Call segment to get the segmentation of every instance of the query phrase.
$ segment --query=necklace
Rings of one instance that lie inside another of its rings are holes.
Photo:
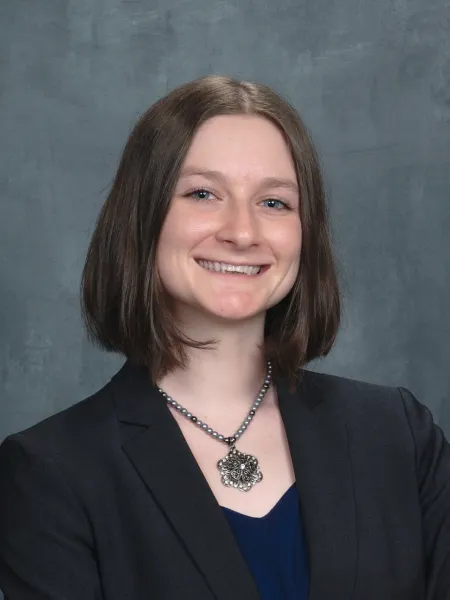
[[[220,473],[222,484],[228,487],[233,487],[244,492],[251,490],[254,485],[262,480],[263,476],[256,457],[252,455],[243,453],[236,449],[235,445],[236,441],[240,438],[248,427],[261,403],[270,385],[272,368],[268,360],[266,377],[255,401],[251,407],[246,418],[233,436],[225,437],[200,420],[178,403],[160,388],[158,390],[166,400],[169,405],[173,407],[206,433],[215,439],[228,445],[229,449],[228,454],[217,463],[217,467]]]

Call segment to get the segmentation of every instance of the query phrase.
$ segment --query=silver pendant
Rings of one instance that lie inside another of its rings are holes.
[[[257,483],[263,479],[263,475],[261,471],[256,457],[241,452],[232,445],[227,455],[222,459],[218,461],[217,466],[220,472],[223,485],[236,488],[241,491],[247,492]]]

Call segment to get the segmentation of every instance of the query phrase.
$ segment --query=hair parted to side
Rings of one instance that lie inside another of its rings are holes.
[[[153,382],[174,368],[186,366],[188,347],[207,348],[212,342],[203,343],[183,337],[172,318],[169,299],[163,287],[156,268],[156,252],[158,240],[180,169],[196,131],[208,119],[217,115],[250,114],[267,118],[281,130],[292,154],[300,191],[300,215],[302,226],[302,246],[300,266],[296,281],[290,293],[266,314],[264,355],[273,362],[274,373],[292,380],[306,363],[316,358],[327,355],[334,343],[340,323],[340,299],[328,228],[324,187],[318,157],[301,118],[291,105],[267,86],[217,75],[211,75],[181,85],[156,102],[139,118],[126,143],[112,187],[99,215],[89,247],[81,281],[81,304],[84,321],[90,340],[104,349],[122,354],[133,362],[147,367]]]

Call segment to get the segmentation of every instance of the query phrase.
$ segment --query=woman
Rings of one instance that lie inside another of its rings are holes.
[[[213,75],[181,86],[153,105],[138,122],[127,143],[112,189],[102,210],[89,249],[83,276],[82,297],[86,324],[92,339],[108,350],[122,353],[127,359],[123,368],[96,394],[25,431],[8,437],[0,447],[0,584],[8,600],[103,600],[184,599],[207,600],[450,599],[450,448],[427,410],[407,390],[376,386],[302,370],[307,362],[330,352],[339,324],[339,296],[328,236],[322,180],[314,149],[296,110],[267,87]]]

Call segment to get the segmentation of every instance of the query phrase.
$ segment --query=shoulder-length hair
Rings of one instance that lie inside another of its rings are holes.
[[[283,300],[269,310],[266,316],[264,350],[266,358],[271,360],[276,374],[292,378],[311,360],[328,354],[336,338],[340,320],[340,300],[328,229],[324,186],[317,154],[305,126],[294,107],[267,86],[216,75],[211,75],[189,82],[175,89],[152,105],[138,120],[126,143],[112,187],[100,213],[89,247],[82,275],[81,290],[82,313],[90,340],[104,349],[122,354],[130,360],[147,367],[153,381],[174,368],[187,366],[187,347],[206,348],[211,341],[205,343],[185,338],[177,328],[170,311],[170,303],[156,268],[156,251],[161,229],[165,219],[179,172],[193,138],[200,125],[213,116],[238,114],[257,115],[268,119],[281,130],[292,155],[300,191],[300,216],[302,227],[302,248],[299,272],[293,288]]]

